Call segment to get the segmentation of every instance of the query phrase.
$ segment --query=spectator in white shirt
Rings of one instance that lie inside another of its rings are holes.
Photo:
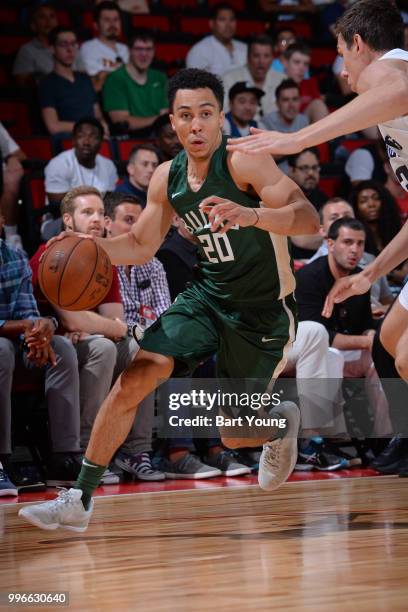
[[[85,70],[92,79],[96,91],[100,91],[108,74],[122,65],[127,63],[129,59],[129,51],[127,45],[118,42],[121,36],[122,30],[121,15],[117,3],[107,0],[100,3],[95,7],[94,16],[94,22],[99,36],[83,43],[80,50],[80,55],[85,66]]]
[[[251,39],[248,49],[247,65],[232,69],[225,73],[222,78],[226,94],[224,104],[224,109],[227,113],[229,106],[228,93],[235,83],[240,82],[246,82],[249,86],[253,86],[261,90],[266,94],[262,97],[260,106],[257,113],[254,118],[258,122],[262,116],[275,110],[276,108],[276,100],[275,91],[277,87],[285,78],[284,74],[279,73],[270,68],[273,58],[273,42],[267,35],[260,35]]]
[[[220,75],[231,69],[245,65],[247,57],[247,44],[234,39],[237,23],[235,11],[231,6],[225,3],[221,3],[214,6],[211,17],[209,22],[212,35],[207,36],[192,47],[187,55],[186,64],[188,68],[195,68],[204,69],[213,73]]]
[[[45,189],[49,203],[53,205],[53,209],[59,208],[59,204],[67,192],[73,188],[86,185],[97,189],[102,192],[114,190],[118,177],[114,162],[97,153],[100,149],[103,137],[103,128],[100,122],[93,118],[83,118],[76,123],[73,130],[73,148],[63,152],[51,159],[45,168]],[[59,232],[62,226],[61,219],[46,219],[41,228],[42,238],[47,239]]]

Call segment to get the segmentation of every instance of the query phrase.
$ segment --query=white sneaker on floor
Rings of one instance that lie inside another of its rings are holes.
[[[100,481],[100,485],[104,485],[117,484],[120,482],[120,477],[108,468],[107,468],[104,473],[103,473]]]
[[[258,480],[260,486],[263,490],[270,491],[277,489],[280,485],[284,483],[293,471],[296,464],[298,453],[297,440],[300,424],[300,412],[298,407],[292,402],[282,402],[275,410],[270,413],[270,417],[282,418],[286,418],[286,432],[284,437],[275,439],[264,443],[259,465]]]
[[[35,526],[47,530],[54,530],[60,527],[64,529],[79,532],[84,532],[87,528],[93,509],[93,500],[91,500],[89,509],[85,510],[81,500],[82,496],[82,491],[78,489],[61,490],[57,498],[47,502],[26,506],[19,510],[19,516]]]

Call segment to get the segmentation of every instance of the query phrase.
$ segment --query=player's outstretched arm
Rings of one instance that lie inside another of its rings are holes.
[[[140,265],[150,260],[158,250],[170,228],[174,211],[167,199],[167,191],[168,175],[171,162],[165,162],[158,167],[152,177],[148,190],[146,207],[128,234],[124,234],[114,238],[97,238],[96,240],[105,250],[114,265]]]
[[[389,60],[372,62],[362,73],[358,83],[359,95],[349,103],[322,119],[297,132],[287,134],[251,129],[252,135],[241,138],[228,140],[227,149],[231,151],[239,151],[250,154],[265,153],[286,155],[298,153],[303,150],[343,135],[349,134],[404,115],[408,113],[408,76],[397,67],[397,62]]]

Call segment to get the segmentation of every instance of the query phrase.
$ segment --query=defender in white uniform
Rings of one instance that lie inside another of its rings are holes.
[[[356,0],[344,14],[337,24],[338,50],[344,61],[342,76],[346,78],[352,90],[359,94],[355,99],[323,119],[297,132],[289,134],[251,129],[252,135],[228,141],[228,150],[250,153],[268,152],[277,155],[293,154],[334,138],[370,127],[377,123],[386,144],[392,167],[403,188],[408,192],[408,53],[400,48],[403,44],[403,22],[399,12],[388,0]],[[408,258],[408,222],[397,235],[373,262],[359,274],[343,278],[336,282],[327,298],[323,315],[330,317],[334,303],[341,302],[352,295],[365,293],[373,282],[393,269]],[[402,290],[382,326],[381,333],[381,342],[388,352],[394,356],[396,367],[401,377],[408,381],[408,283]]]

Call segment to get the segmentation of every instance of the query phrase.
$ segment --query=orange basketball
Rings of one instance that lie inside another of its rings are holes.
[[[45,251],[39,267],[39,281],[41,289],[46,298],[53,304],[67,310],[76,311],[91,309],[95,307],[102,301],[109,291],[112,281],[112,266],[109,258],[105,251],[92,239],[82,238],[73,234],[55,242]]]

